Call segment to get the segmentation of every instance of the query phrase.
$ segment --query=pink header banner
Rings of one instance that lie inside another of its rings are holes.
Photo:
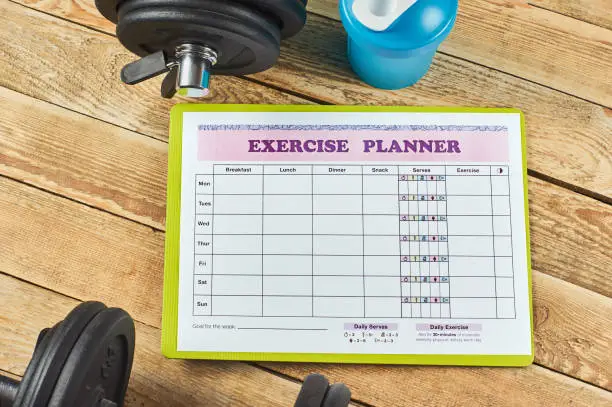
[[[202,161],[230,161],[353,162],[395,162],[400,161],[421,162],[506,162],[509,158],[507,129],[502,127],[498,128],[471,126],[451,126],[439,129],[380,129],[375,126],[371,129],[366,128],[352,129],[348,126],[339,130],[325,130],[286,126],[286,128],[248,128],[224,129],[222,125],[217,128],[208,128],[201,126],[198,136],[198,159]]]

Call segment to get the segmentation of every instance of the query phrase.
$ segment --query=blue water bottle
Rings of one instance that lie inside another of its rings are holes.
[[[348,56],[353,69],[362,80],[374,87],[385,89],[400,89],[414,84],[427,72],[438,47],[451,31],[457,15],[458,0],[340,0],[340,15],[348,36]]]

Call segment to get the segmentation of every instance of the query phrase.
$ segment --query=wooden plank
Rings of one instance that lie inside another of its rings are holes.
[[[152,231],[147,227],[32,188],[11,180],[0,179],[0,211],[3,227],[0,231],[0,271],[79,299],[95,298],[123,307],[137,319],[155,327],[160,325],[162,273],[162,233]],[[607,328],[612,322],[612,299],[597,294],[543,274],[536,270],[534,276],[536,288],[534,292],[537,360],[546,366],[605,388],[611,388],[611,379],[609,346],[612,334]],[[502,375],[520,376],[519,371],[501,369]]]
[[[456,24],[450,36],[441,46],[441,51],[569,93],[612,108],[612,82],[609,75],[612,70],[612,31],[532,6],[525,0],[460,0]],[[339,21],[338,0],[311,0],[309,10]]]
[[[608,107],[612,107],[612,83],[608,74],[612,69],[612,31],[531,5],[523,0],[499,0],[494,2],[485,0],[460,0],[456,25],[448,40],[442,44],[441,50],[450,54],[590,100]],[[92,3],[85,1],[75,4],[73,0],[62,0],[49,3],[43,0],[16,0],[29,6],[113,33],[115,27],[102,19]],[[310,11],[339,21],[338,0],[311,0],[307,6]],[[591,13],[605,10],[602,19],[609,19],[610,7],[602,6]],[[339,31],[334,35],[344,35],[344,31]],[[568,7],[577,8],[580,4]]]
[[[136,322],[136,352],[126,402],[126,407],[156,407],[171,406],[176,407],[209,406],[275,406],[284,407],[292,405],[299,391],[299,385],[247,364],[238,362],[214,362],[200,363],[192,361],[177,361],[164,358],[160,352],[160,329]],[[0,339],[0,369],[22,376],[32,353],[39,331],[60,321],[76,305],[77,301],[4,275],[0,275],[0,306],[3,321]]]
[[[0,13],[3,17],[3,23],[0,29],[0,42],[7,45],[0,56],[0,62],[5,65],[0,80],[0,85],[68,108],[160,139],[167,139],[169,109],[178,101],[184,102],[189,100],[177,98],[170,101],[159,96],[161,77],[130,87],[122,84],[119,78],[119,72],[122,66],[134,59],[114,38],[26,8],[10,2],[1,2]],[[210,98],[210,103],[277,103],[282,104],[303,103],[302,99],[235,77],[215,77],[214,82],[214,97]]]
[[[345,41],[339,23],[318,17],[312,17],[304,32],[286,43],[278,66],[254,77],[264,82],[336,104],[509,106],[521,108],[526,112],[530,168],[558,179],[612,197],[612,111],[593,104],[454,57],[440,54],[435,58],[433,70],[414,88],[391,92],[369,88],[354,77],[344,57]],[[157,84],[147,83],[128,88],[118,81],[118,69],[131,58],[114,39],[11,3],[2,3],[0,7],[5,22],[0,27],[0,41],[6,45],[0,59],[6,73],[0,77],[0,85],[158,138],[166,138],[169,103],[157,97]],[[302,103],[300,99],[232,78],[217,78],[216,86],[223,96],[212,101],[235,101],[259,103]],[[43,66],[30,65],[32,58],[44,60]],[[72,72],[79,72],[78,80]]]
[[[528,4],[549,10],[584,21],[588,22],[595,25],[612,30],[612,8],[609,0],[575,0],[571,1],[563,0],[529,0]]]
[[[0,138],[0,173],[87,204],[148,225],[163,231],[165,219],[166,144],[0,87],[0,103],[6,113],[0,119],[0,133],[8,136]],[[612,282],[608,265],[612,263],[612,252],[608,238],[612,233],[612,208],[593,200],[534,178],[529,177],[533,264],[540,271],[612,297]]]

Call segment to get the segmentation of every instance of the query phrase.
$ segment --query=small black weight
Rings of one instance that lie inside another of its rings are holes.
[[[33,356],[24,374],[22,381],[18,385],[1,378],[3,383],[12,388],[3,390],[0,400],[12,407],[61,407],[68,406],[91,407],[110,407],[122,405],[131,369],[134,350],[134,322],[125,311],[114,308],[106,308],[104,304],[97,302],[86,302],[81,304],[68,314],[66,318],[51,328],[43,330],[39,336]]]
[[[328,380],[323,375],[317,374],[311,374],[305,379],[295,404],[294,407],[346,407],[350,404],[351,393],[347,386],[341,383],[337,383],[330,386]]]
[[[117,35],[122,44],[129,50],[140,56],[144,56],[163,49],[168,55],[173,55],[175,47],[183,43],[202,43],[218,52],[218,62],[210,71],[219,74],[247,74],[262,71],[274,65],[280,53],[280,28],[256,10],[233,2],[221,2],[213,0],[125,0],[119,9],[119,21],[117,27]]]

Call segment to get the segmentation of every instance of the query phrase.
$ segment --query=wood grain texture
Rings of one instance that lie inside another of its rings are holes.
[[[177,102],[189,100],[179,98],[168,100],[160,97],[161,77],[130,87],[121,83],[119,73],[122,66],[134,59],[113,37],[34,11],[13,3],[6,1],[0,4],[0,13],[3,17],[3,23],[0,29],[0,43],[4,44],[0,57],[1,63],[6,64],[0,77],[0,85],[17,91],[141,133],[167,140],[169,109]],[[214,77],[214,96],[210,99],[210,103],[304,103],[302,99],[234,77]]]
[[[0,104],[7,114],[0,118],[0,140],[0,173],[84,203],[163,230],[165,222],[166,143],[131,132],[0,87]],[[609,237],[612,233],[612,207],[531,177],[529,181],[533,264],[538,270],[612,297],[612,252]]]
[[[457,19],[453,31],[440,47],[441,51],[462,58],[590,100],[608,107],[612,107],[612,31],[537,7],[532,7],[526,0],[461,0],[459,4]],[[311,11],[339,21],[338,0],[311,0],[308,5]],[[612,10],[608,4],[608,16]]]
[[[566,0],[529,0],[528,4],[539,7],[580,20],[585,21],[598,26],[612,30],[612,5],[609,0],[574,0],[570,1]]]
[[[439,54],[430,73],[415,87],[400,91],[383,91],[368,87],[354,77],[345,58],[345,38],[339,23],[316,16],[311,18],[305,30],[296,37],[286,42],[280,62],[275,68],[254,77],[261,81],[334,104],[419,105],[450,105],[519,107],[526,113],[528,141],[528,160],[530,168],[558,179],[612,197],[612,110],[555,91],[451,56]],[[0,60],[6,72],[0,79],[0,85],[136,131],[162,139],[166,137],[169,103],[158,98],[157,81],[130,87],[121,84],[118,77],[120,67],[131,58],[114,39],[11,3],[2,3],[0,7],[5,22],[0,27],[0,41],[5,44]],[[233,78],[216,78],[215,88],[221,93],[213,102],[277,103],[306,103],[302,99]],[[29,62],[33,58],[42,58],[43,65],[33,67]]]
[[[455,29],[441,47],[443,52],[505,72],[590,100],[608,107],[612,107],[612,79],[609,74],[612,70],[612,31],[541,8],[533,7],[525,0],[464,0],[459,2],[459,9]],[[16,0],[22,3],[110,33],[114,32],[114,26],[101,18],[92,1],[58,0]],[[307,6],[310,11],[339,21],[338,0],[311,0]],[[609,5],[604,16],[612,12]],[[595,11],[605,11],[606,7],[599,9]]]
[[[125,407],[144,407],[239,406],[243,407],[262,406],[290,407],[299,393],[299,385],[244,363],[230,362],[177,361],[164,358],[160,352],[160,329],[136,322],[136,346],[134,363]],[[30,359],[39,331],[62,320],[78,301],[0,274],[0,307],[2,311],[2,328],[0,332],[0,369],[22,376]]]
[[[163,234],[147,227],[44,192],[11,180],[0,178],[0,211],[3,227],[0,231],[0,271],[69,296],[80,299],[96,298],[124,308],[140,321],[156,327],[160,327],[163,244]],[[612,333],[607,327],[612,323],[612,299],[591,292],[558,279],[546,276],[536,270],[534,274],[535,285],[534,298],[536,313],[536,357],[543,365],[605,388],[611,388],[611,364],[609,349]],[[500,369],[503,374],[517,375],[519,371]],[[575,346],[588,343],[588,346]]]

